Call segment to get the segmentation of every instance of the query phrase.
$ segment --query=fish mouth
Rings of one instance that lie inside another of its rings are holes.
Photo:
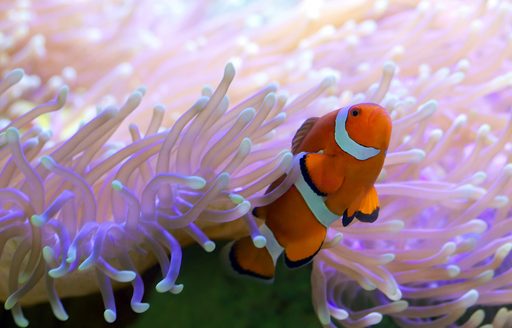
[[[391,118],[387,112],[384,108],[380,107],[372,112],[368,118],[368,122],[370,126],[374,126],[377,133],[380,136],[379,139],[383,138],[384,139],[389,139],[391,132]],[[388,148],[387,147],[382,147],[383,148]]]
[[[391,119],[387,111],[383,108],[379,106],[379,108],[373,111],[370,115],[368,119],[368,123],[372,125],[377,125],[390,126],[391,124]]]
[[[373,124],[375,123],[379,123],[376,121],[380,121],[383,117],[387,116],[387,111],[386,113],[385,109],[379,106],[377,109],[373,110],[368,119],[369,123]]]

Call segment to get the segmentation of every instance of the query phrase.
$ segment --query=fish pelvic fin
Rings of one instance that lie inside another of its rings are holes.
[[[321,250],[326,234],[326,229],[321,233],[316,233],[310,236],[306,239],[303,239],[297,242],[289,244],[285,248],[284,254],[285,264],[290,268],[297,268],[305,265],[312,261],[315,255]]]
[[[240,239],[227,245],[225,250],[227,259],[227,264],[232,270],[236,274],[256,279],[262,281],[271,283],[274,279],[275,267],[273,260],[271,256],[266,248],[256,248],[253,243],[251,237],[247,236]]]

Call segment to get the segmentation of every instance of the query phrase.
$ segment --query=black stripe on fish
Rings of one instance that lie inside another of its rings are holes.
[[[312,180],[307,168],[306,163],[306,159],[307,155],[304,156],[300,158],[300,166],[301,172],[304,178],[304,179],[312,190],[318,195],[323,197],[327,196],[327,194],[320,191],[317,187]]]

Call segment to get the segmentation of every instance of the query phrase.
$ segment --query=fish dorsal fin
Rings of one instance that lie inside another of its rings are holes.
[[[309,132],[315,123],[318,121],[319,117],[311,117],[304,121],[300,128],[297,131],[292,141],[292,152],[294,155],[298,153],[298,150],[304,138]]]

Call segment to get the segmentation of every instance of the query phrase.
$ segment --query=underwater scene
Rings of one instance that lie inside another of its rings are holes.
[[[512,0],[308,0],[260,1],[0,0],[0,279],[0,327],[490,327],[512,327],[512,41]]]

